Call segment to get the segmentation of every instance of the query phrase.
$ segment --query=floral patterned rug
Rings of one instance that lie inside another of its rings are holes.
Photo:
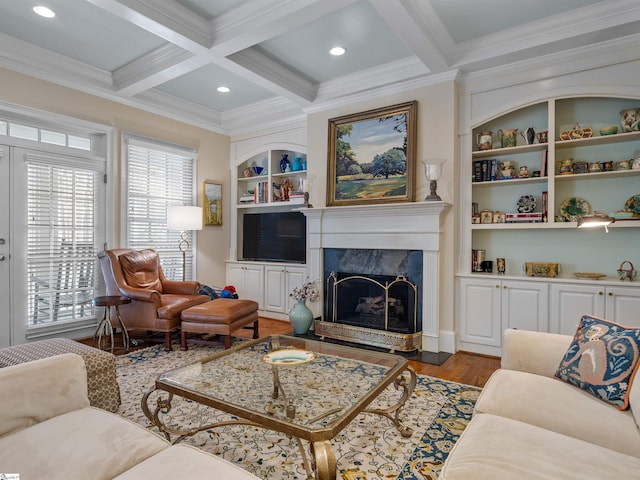
[[[361,414],[332,441],[338,465],[338,478],[344,480],[371,480],[382,479],[413,480],[436,479],[443,463],[452,447],[470,419],[480,389],[474,387],[419,375],[415,391],[405,405],[401,416],[403,424],[413,428],[414,434],[409,438],[402,437],[390,421],[377,415]],[[290,480],[307,478],[297,442],[283,434],[250,426],[232,425],[201,432],[183,441],[237,464],[261,478],[272,480]],[[160,344],[117,357],[117,375],[122,397],[119,414],[145,426],[150,426],[140,407],[145,389],[152,386],[157,375],[165,371],[194,362],[222,348],[196,345],[183,352],[176,345],[173,352],[165,352]],[[213,422],[232,419],[230,415],[175,396],[166,423],[178,427],[187,428]],[[382,407],[391,404],[398,394],[391,385],[371,406]],[[154,393],[151,397],[154,406]],[[329,377],[326,382],[334,381]]]

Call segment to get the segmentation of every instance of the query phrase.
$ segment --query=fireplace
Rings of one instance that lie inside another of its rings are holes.
[[[415,202],[403,204],[390,204],[300,209],[307,216],[308,250],[307,267],[311,278],[326,280],[332,271],[339,275],[353,274],[363,276],[405,276],[415,287],[415,332],[399,332],[392,329],[385,330],[354,324],[346,314],[347,321],[343,323],[324,307],[322,312],[314,312],[322,319],[315,322],[314,328],[317,335],[407,351],[418,349],[433,352],[439,352],[439,260],[441,217],[449,205],[443,202]],[[357,253],[346,261],[340,256],[343,251]],[[324,306],[330,294],[324,288]],[[366,294],[359,297],[375,296]]]
[[[374,329],[408,334],[417,332],[417,287],[404,276],[378,276],[331,272],[326,282],[327,286],[325,292],[325,314],[324,318],[328,321]]]
[[[391,350],[411,351],[419,348],[420,333],[417,318],[417,298],[418,288],[404,276],[367,275],[338,272],[331,272],[326,281],[324,306],[325,310],[324,321],[316,322],[316,334],[349,341],[387,348]]]

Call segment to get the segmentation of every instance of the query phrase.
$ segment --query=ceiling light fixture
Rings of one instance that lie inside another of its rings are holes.
[[[230,88],[225,86],[219,86],[218,88],[217,86],[217,91],[221,93],[226,93],[230,92]]]
[[[577,228],[588,228],[604,226],[606,233],[608,233],[608,225],[615,222],[615,219],[607,215],[604,215],[598,212],[595,212],[594,215],[586,216],[582,216],[578,217],[577,222]]]
[[[38,15],[47,18],[54,18],[56,15],[54,11],[47,7],[45,6],[39,5],[33,7],[33,11]]]
[[[331,55],[336,56],[340,56],[345,54],[346,53],[346,49],[344,47],[338,46],[334,46],[336,47],[331,48],[329,52]]]

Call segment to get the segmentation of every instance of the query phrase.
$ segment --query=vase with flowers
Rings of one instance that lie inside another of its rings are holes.
[[[306,334],[311,326],[313,321],[313,313],[306,305],[306,301],[316,301],[320,298],[320,293],[314,282],[308,282],[300,286],[293,288],[289,296],[296,300],[296,302],[289,312],[289,318],[294,330],[295,334]]]

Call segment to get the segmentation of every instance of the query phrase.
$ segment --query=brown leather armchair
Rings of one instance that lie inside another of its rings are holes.
[[[131,299],[131,303],[119,306],[120,314],[127,330],[144,330],[164,333],[164,346],[167,351],[171,350],[171,341],[172,333],[179,330],[182,310],[210,301],[209,295],[198,295],[200,284],[194,281],[174,281],[166,279],[160,264],[158,253],[154,250],[111,249],[98,254],[106,285],[107,295],[119,296],[123,295]],[[114,312],[111,320],[113,327],[120,327]]]

